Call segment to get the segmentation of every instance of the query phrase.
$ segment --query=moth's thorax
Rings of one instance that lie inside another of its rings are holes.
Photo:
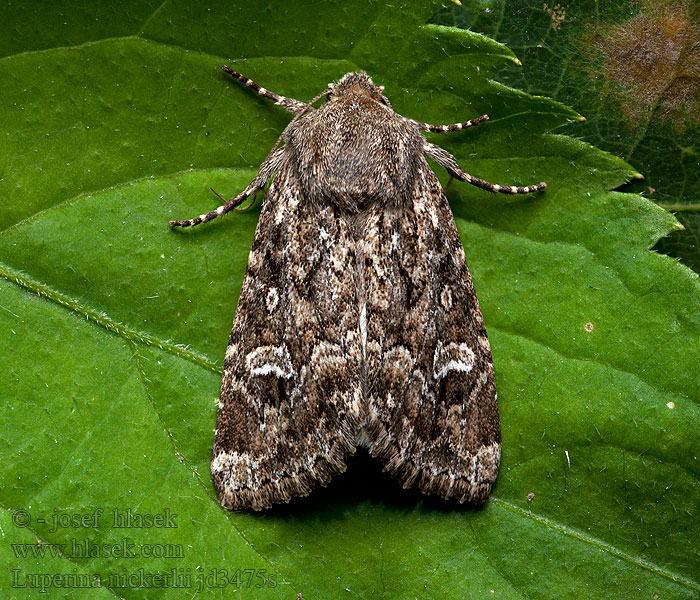
[[[336,84],[328,84],[332,94],[338,97],[352,93],[358,93],[380,102],[387,97],[383,93],[384,88],[375,85],[371,79],[366,73],[361,71],[347,74]]]
[[[292,163],[296,169],[304,197],[313,201],[333,204],[350,213],[366,209],[378,202],[386,204],[399,203],[410,198],[419,158],[422,152],[423,137],[417,127],[397,114],[390,108],[361,92],[350,90],[331,98],[328,102],[293,125],[284,138],[291,154]]]

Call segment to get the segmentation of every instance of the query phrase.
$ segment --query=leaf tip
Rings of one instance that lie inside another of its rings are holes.
[[[452,0],[453,4],[455,4],[457,6],[462,6],[462,4],[460,0]]]
[[[632,178],[640,180],[645,180],[644,175],[638,172],[634,172],[631,176]]]
[[[678,230],[682,231],[686,231],[686,228],[682,223],[678,222],[677,225]]]

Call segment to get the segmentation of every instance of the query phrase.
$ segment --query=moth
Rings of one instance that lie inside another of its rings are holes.
[[[219,500],[226,508],[259,510],[304,495],[346,469],[346,461],[361,444],[405,487],[416,486],[424,493],[478,504],[486,500],[497,475],[502,450],[494,371],[488,338],[458,232],[443,189],[425,157],[446,169],[452,177],[492,192],[519,194],[545,189],[545,183],[522,187],[496,185],[465,173],[451,154],[426,140],[423,133],[460,131],[488,120],[488,115],[453,125],[431,125],[396,114],[382,86],[376,86],[365,72],[349,73],[308,103],[277,95],[224,65],[223,70],[241,83],[295,115],[245,190],[215,210],[186,221],[171,221],[171,227],[188,227],[205,223],[236,208],[271,182],[261,210],[225,358],[211,470]]]

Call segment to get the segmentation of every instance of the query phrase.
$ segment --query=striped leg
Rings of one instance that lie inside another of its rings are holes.
[[[427,143],[423,146],[425,154],[441,166],[446,169],[451,176],[488,191],[509,194],[523,194],[541,190],[546,188],[546,182],[541,182],[534,185],[521,187],[500,185],[489,182],[472,176],[461,169],[456,160],[451,154],[442,148],[433,144]]]
[[[281,96],[260,86],[253,81],[233,70],[230,67],[223,65],[222,70],[252,89],[262,96],[272,100],[278,105],[296,115],[300,114],[308,108],[307,104],[292,98]]]
[[[268,180],[278,168],[284,156],[284,148],[278,148],[271,153],[262,164],[254,180],[249,184],[245,190],[224,204],[214,210],[189,220],[179,221],[170,221],[170,227],[186,227],[195,226],[209,221],[228,212],[243,203],[246,198],[254,195],[264,187]]]
[[[434,125],[410,119],[410,121],[417,125],[422,131],[438,133],[443,133],[453,131],[457,131],[477,125],[489,119],[489,115],[483,115],[467,122],[445,125]]]

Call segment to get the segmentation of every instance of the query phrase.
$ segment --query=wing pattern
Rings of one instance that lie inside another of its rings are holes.
[[[344,471],[346,457],[355,451],[357,424],[364,419],[360,381],[361,355],[356,293],[355,252],[347,222],[332,205],[320,208],[302,201],[293,169],[284,163],[271,187],[260,217],[226,353],[212,464],[213,479],[221,503],[230,508],[263,508],[309,492],[316,481],[324,486],[334,474]]]
[[[412,204],[397,208],[377,207],[368,219],[364,235],[366,306],[366,349],[368,373],[375,374],[369,382],[367,436],[371,453],[382,458],[387,469],[407,487],[416,483],[422,491],[462,501],[482,502],[486,499],[497,474],[500,457],[500,433],[492,357],[483,320],[457,229],[444,193],[425,160],[421,158],[423,164],[416,179]]]
[[[316,482],[323,485],[345,468],[347,457],[363,443],[405,487],[416,485],[425,492],[460,501],[484,502],[498,473],[501,443],[492,357],[482,316],[455,223],[444,192],[423,155],[428,155],[455,177],[498,193],[527,193],[544,188],[544,183],[526,187],[502,186],[480,180],[462,171],[450,153],[426,141],[420,130],[445,131],[467,127],[486,118],[452,126],[438,126],[412,121],[395,113],[383,92],[363,73],[351,73],[326,90],[327,102],[316,110],[307,104],[287,127],[249,188],[221,207],[190,221],[175,221],[174,226],[193,226],[226,213],[256,191],[276,172],[262,209],[226,353],[212,464],[213,479],[221,503],[230,508],[264,508],[308,493]],[[263,96],[284,99],[230,71]]]

